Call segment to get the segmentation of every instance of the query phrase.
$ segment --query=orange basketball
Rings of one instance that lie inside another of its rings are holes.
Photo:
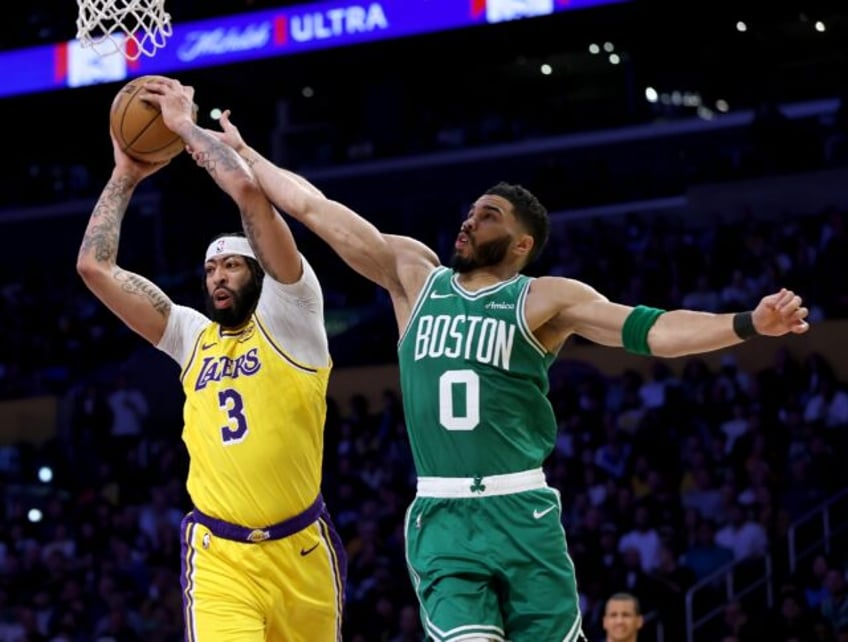
[[[150,162],[162,162],[172,159],[184,149],[184,143],[178,135],[166,127],[158,106],[139,98],[139,94],[147,80],[162,77],[146,75],[133,79],[123,86],[114,98],[110,113],[110,128],[125,152],[136,160]],[[195,108],[192,115],[195,120],[197,111]]]

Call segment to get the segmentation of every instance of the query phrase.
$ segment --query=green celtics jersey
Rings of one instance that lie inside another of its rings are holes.
[[[549,385],[547,371],[554,359],[532,334],[525,321],[524,305],[532,278],[521,275],[475,292],[466,291],[457,282],[451,268],[439,267],[430,274],[419,296],[398,346],[402,396],[407,428],[418,476],[475,477],[510,473],[539,468],[552,450],[556,435],[556,422],[547,394]]]

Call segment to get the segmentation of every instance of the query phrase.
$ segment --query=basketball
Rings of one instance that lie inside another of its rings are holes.
[[[184,148],[183,140],[165,125],[158,106],[139,98],[139,94],[143,89],[146,80],[162,77],[146,75],[133,79],[121,88],[112,102],[110,114],[110,128],[119,142],[123,151],[135,159],[141,161],[156,163],[168,161],[178,155]],[[192,114],[195,121],[197,112],[196,107]]]

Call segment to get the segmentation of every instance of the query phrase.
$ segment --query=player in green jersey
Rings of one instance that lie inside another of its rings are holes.
[[[452,267],[442,267],[435,253],[413,238],[384,234],[346,206],[329,199],[302,177],[275,166],[246,144],[225,111],[218,136],[244,157],[271,201],[325,240],[354,270],[389,291],[400,335],[398,350],[404,411],[418,477],[417,494],[406,515],[407,560],[428,638],[440,642],[574,642],[584,639],[573,567],[562,526],[559,492],[547,485],[542,466],[554,445],[557,424],[548,398],[547,370],[569,336],[578,335],[597,343],[657,357],[675,357],[725,348],[758,335],[777,336],[808,331],[807,312],[800,298],[786,288],[763,298],[754,310],[735,314],[716,314],[687,310],[669,311],[614,303],[585,283],[562,277],[529,278],[520,273],[540,252],[547,239],[549,226],[546,209],[524,187],[499,182],[473,202],[457,236]]]

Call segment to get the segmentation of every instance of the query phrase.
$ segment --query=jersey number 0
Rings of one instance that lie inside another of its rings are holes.
[[[480,393],[479,376],[474,370],[450,370],[443,373],[439,380],[439,416],[440,424],[446,429],[452,431],[470,431],[476,428],[480,420]],[[460,402],[455,402],[455,399],[464,396],[464,408],[458,408]]]

